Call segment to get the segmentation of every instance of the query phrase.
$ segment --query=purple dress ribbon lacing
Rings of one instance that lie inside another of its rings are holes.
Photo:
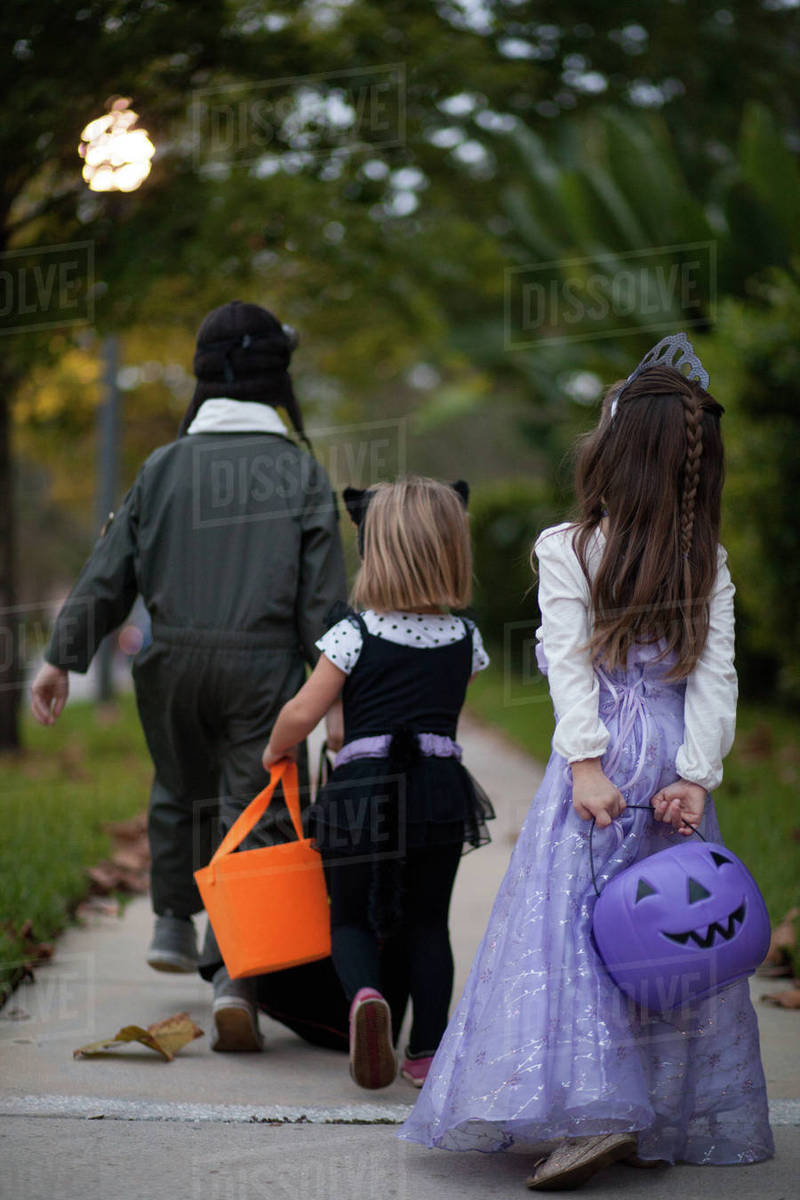
[[[644,676],[626,682],[624,687],[617,687],[603,670],[596,666],[595,671],[605,687],[614,703],[614,710],[619,716],[620,728],[612,749],[604,759],[603,770],[607,778],[613,777],[622,757],[624,747],[632,736],[637,721],[641,722],[641,734],[638,758],[633,774],[628,780],[618,785],[620,791],[624,792],[630,790],[639,779],[646,761],[648,740],[650,736],[650,723],[647,706],[644,701]]]

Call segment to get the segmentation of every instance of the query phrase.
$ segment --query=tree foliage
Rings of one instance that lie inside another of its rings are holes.
[[[543,0],[308,0],[265,5],[258,0],[36,0],[9,0],[0,14],[0,31],[10,51],[0,89],[5,119],[0,127],[0,253],[84,240],[94,248],[94,331],[121,333],[126,376],[125,481],[149,449],[172,434],[186,400],[193,336],[204,311],[235,296],[268,303],[302,330],[295,375],[310,421],[351,423],[378,414],[407,415],[446,447],[437,458],[418,439],[419,461],[461,469],[478,421],[504,419],[541,473],[557,476],[569,438],[586,423],[587,380],[619,376],[653,339],[639,310],[588,325],[558,330],[558,316],[526,340],[508,336],[507,287],[521,269],[533,268],[532,280],[563,287],[566,260],[581,259],[578,280],[596,273],[608,280],[636,253],[645,266],[686,264],[689,246],[711,244],[718,256],[699,271],[692,301],[661,313],[664,325],[713,329],[716,294],[749,304],[751,279],[770,265],[791,273],[797,242],[798,25],[791,7],[771,0],[747,0],[725,9],[707,0],[544,4]],[[60,522],[68,509],[88,537],[98,348],[90,330],[13,333],[13,319],[0,328],[0,607],[9,612],[16,601],[8,412],[13,399],[26,514],[47,512],[44,484],[51,477]],[[151,177],[131,196],[92,196],[80,180],[76,150],[81,127],[115,95],[129,95],[158,148]],[[26,576],[25,588],[44,588],[47,571],[41,563]],[[13,719],[0,714],[0,743],[13,741]]]
[[[727,408],[723,421],[727,455],[727,474],[723,536],[730,554],[737,589],[738,633],[738,659],[745,693],[764,699],[800,704],[800,535],[796,500],[800,483],[800,288],[796,276],[777,271],[762,282],[749,300],[728,299],[722,304],[714,334],[702,340],[699,349],[710,372],[713,390]]]

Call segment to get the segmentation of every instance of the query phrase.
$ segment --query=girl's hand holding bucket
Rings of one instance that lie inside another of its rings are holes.
[[[595,819],[598,828],[602,829],[610,825],[613,819],[620,816],[627,805],[621,793],[603,773],[600,758],[577,760],[571,764],[573,783],[572,801],[577,814],[584,820]]]
[[[285,759],[297,762],[297,746],[284,751],[280,754],[276,754],[271,748],[271,743],[268,743],[262,755],[262,763],[266,771],[270,771],[276,764]]]
[[[700,785],[683,780],[679,780],[659,791],[651,800],[656,820],[668,822],[680,833],[685,836],[690,836],[693,831],[690,826],[697,827],[703,815],[707,793]]]

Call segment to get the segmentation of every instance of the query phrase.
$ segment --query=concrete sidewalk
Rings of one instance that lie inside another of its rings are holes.
[[[17,1200],[171,1197],[297,1197],[313,1200],[342,1195],[351,1200],[396,1197],[494,1196],[520,1194],[530,1159],[515,1155],[457,1155],[428,1151],[396,1140],[393,1127],[413,1103],[415,1091],[402,1080],[380,1093],[363,1092],[350,1081],[344,1055],[311,1047],[262,1016],[267,1048],[263,1055],[220,1055],[210,1052],[210,988],[196,977],[157,975],[143,963],[151,922],[148,902],[137,899],[120,918],[98,917],[62,937],[53,963],[37,972],[37,982],[20,987],[0,1016],[0,1197]],[[591,1194],[601,1197],[620,1191],[657,1200],[680,1187],[690,1200],[699,1195],[737,1200],[788,1200],[800,1191],[800,1016],[757,1003],[778,1155],[772,1162],[735,1171],[682,1167],[664,1173],[615,1168],[591,1183]],[[466,720],[460,732],[466,760],[496,804],[492,844],[462,860],[450,920],[457,964],[456,995],[461,990],[512,847],[541,774],[537,765],[494,733]],[[206,1032],[168,1065],[143,1048],[129,1048],[97,1060],[72,1060],[72,1049],[132,1023],[145,1025],[185,1009]],[[754,998],[777,986],[757,981]]]

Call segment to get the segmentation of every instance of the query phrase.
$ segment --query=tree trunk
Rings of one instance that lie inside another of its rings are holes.
[[[11,445],[11,403],[15,381],[0,366],[0,752],[18,749],[20,745],[19,726],[19,709],[23,686],[23,668],[19,647],[19,613],[17,609],[15,582],[14,487]]]

